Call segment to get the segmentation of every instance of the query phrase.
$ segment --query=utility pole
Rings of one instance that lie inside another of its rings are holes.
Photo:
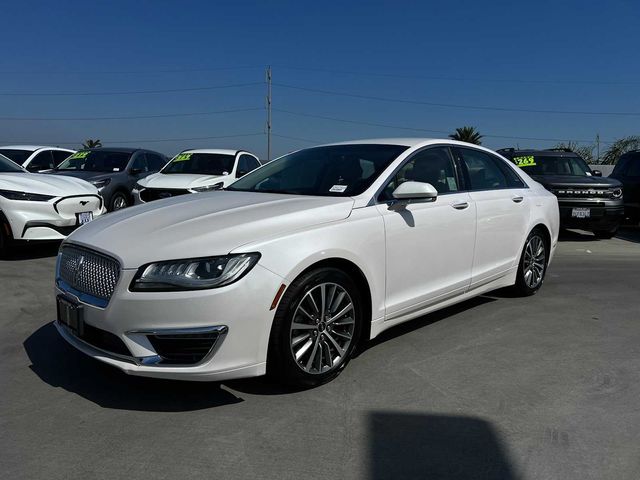
[[[267,122],[266,126],[267,132],[267,161],[271,161],[271,127],[272,119],[271,115],[272,99],[272,75],[271,66],[268,66],[266,71],[267,93],[266,101],[267,111]]]
[[[600,164],[600,141],[599,132],[596,136],[596,140],[597,156],[597,164]]]

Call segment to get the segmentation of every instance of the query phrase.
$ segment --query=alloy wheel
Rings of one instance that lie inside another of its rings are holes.
[[[127,201],[121,194],[114,199],[113,204],[113,211],[118,210],[127,207]]]
[[[529,288],[537,288],[542,282],[546,264],[546,253],[543,239],[539,235],[535,235],[530,238],[525,247],[523,269],[524,281]]]
[[[313,287],[302,297],[295,311],[290,329],[290,344],[291,352],[296,363],[300,369],[309,374],[322,374],[338,368],[343,362],[353,339],[355,328],[355,310],[353,302],[347,291],[341,286],[335,283],[323,283]]]

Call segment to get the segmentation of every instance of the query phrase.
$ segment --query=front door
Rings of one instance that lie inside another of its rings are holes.
[[[386,239],[386,321],[406,316],[464,292],[470,284],[476,228],[476,206],[469,194],[461,189],[458,175],[448,147],[430,147],[415,153],[395,174],[379,197],[377,207],[384,220]],[[439,191],[435,201],[411,203],[399,209],[393,203],[392,191],[407,180],[430,183]]]

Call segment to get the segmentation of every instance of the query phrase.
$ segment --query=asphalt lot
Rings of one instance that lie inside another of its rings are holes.
[[[259,379],[213,384],[195,384],[130,377],[81,355],[62,341],[51,324],[55,314],[52,286],[56,246],[19,250],[12,261],[0,261],[2,294],[0,318],[0,477],[9,479],[270,478],[578,479],[640,479],[640,229],[626,229],[614,240],[598,241],[588,234],[572,232],[565,234],[541,292],[532,298],[510,298],[506,292],[496,292],[403,325],[384,334],[359,355],[336,381],[311,391],[288,392]]]

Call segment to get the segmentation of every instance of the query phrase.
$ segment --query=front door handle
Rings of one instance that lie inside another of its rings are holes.
[[[452,207],[458,210],[462,210],[467,208],[469,207],[469,203],[465,202],[462,202],[458,203],[452,204]]]
[[[516,197],[512,197],[512,201],[516,203],[520,203],[522,202],[524,198],[521,196],[514,196]]]

